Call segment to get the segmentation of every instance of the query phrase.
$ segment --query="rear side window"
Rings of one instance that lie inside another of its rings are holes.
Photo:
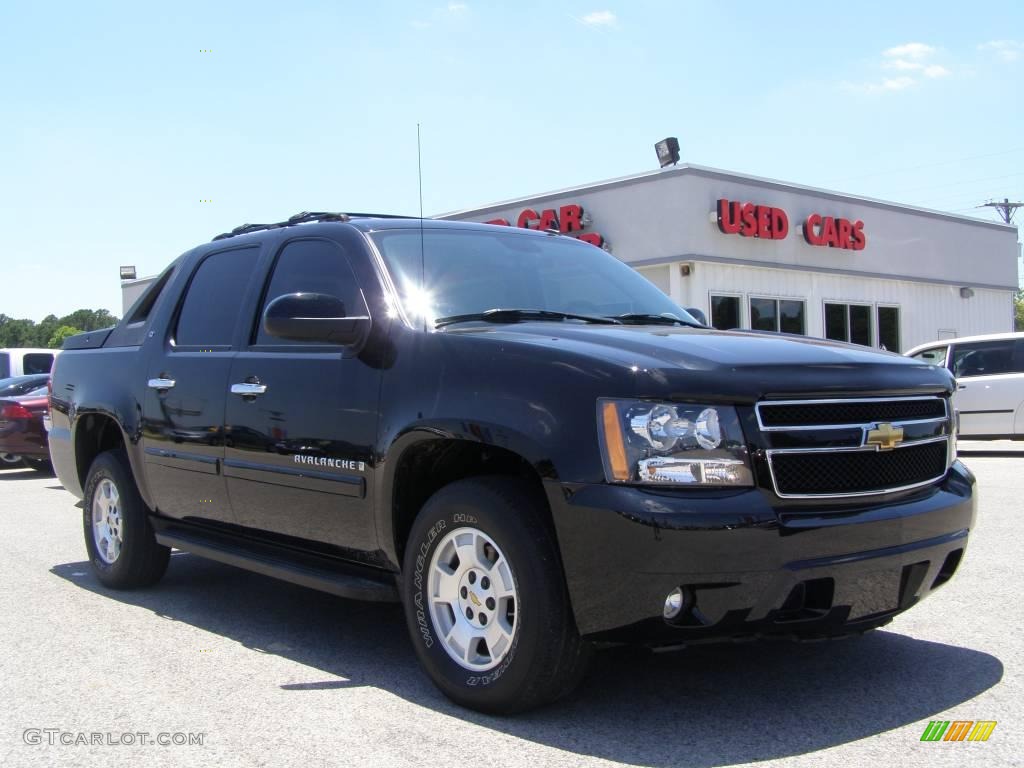
[[[178,319],[174,339],[176,346],[226,347],[231,345],[248,281],[258,258],[258,247],[221,251],[208,256],[199,266],[190,283]]]
[[[948,347],[942,346],[923,350],[913,355],[913,359],[917,359],[929,364],[940,366],[945,366],[945,363]]]
[[[952,366],[954,377],[964,377],[1006,374],[1014,371],[1014,340],[1004,340],[956,345],[954,349]]]
[[[306,345],[319,342],[297,342],[279,338],[266,333],[262,326],[262,318],[267,306],[276,298],[290,293],[307,292],[333,295],[344,303],[346,316],[351,317],[369,315],[362,293],[346,256],[336,243],[323,240],[298,240],[286,244],[278,258],[257,319],[256,343],[264,345],[293,344]]]
[[[130,310],[128,324],[144,323],[148,318],[160,295],[167,284],[173,272],[173,268],[168,268],[156,281],[147,288]]]
[[[54,355],[51,353],[29,353],[24,355],[23,360],[23,373],[26,375],[49,373],[53,363]]]

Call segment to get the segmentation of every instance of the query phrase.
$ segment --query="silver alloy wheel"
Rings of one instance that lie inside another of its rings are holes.
[[[113,481],[104,477],[97,486],[92,499],[92,523],[94,540],[97,552],[101,559],[109,565],[115,562],[121,551],[123,539],[123,522],[118,490]]]
[[[462,667],[477,672],[487,671],[499,665],[513,645],[518,625],[518,595],[511,567],[501,551],[488,535],[474,528],[465,527],[452,530],[438,544],[431,559],[428,575],[427,600],[434,628],[449,656]]]
[[[8,464],[17,464],[21,462],[21,456],[9,453],[0,453],[0,462]]]

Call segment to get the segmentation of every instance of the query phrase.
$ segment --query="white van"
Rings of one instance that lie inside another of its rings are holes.
[[[0,348],[0,379],[39,373],[49,373],[52,367],[53,361],[60,350],[37,348]]]
[[[907,356],[949,368],[958,381],[953,403],[960,415],[960,437],[981,439],[1024,439],[1024,333],[1005,333],[941,340],[916,347],[906,352]]]

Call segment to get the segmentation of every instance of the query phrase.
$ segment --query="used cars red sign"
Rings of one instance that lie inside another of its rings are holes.
[[[730,200],[724,198],[717,200],[717,223],[720,231],[726,234],[737,234],[741,236],[780,240],[787,237],[789,230],[789,217],[782,208]],[[863,221],[828,216],[812,213],[802,222],[802,230],[805,241],[811,245],[862,251],[867,244]]]

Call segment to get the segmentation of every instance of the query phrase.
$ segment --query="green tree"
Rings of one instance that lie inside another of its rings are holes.
[[[34,329],[34,342],[31,346],[42,347],[50,346],[49,342],[56,330],[61,324],[57,316],[50,314],[37,324]]]
[[[23,347],[32,346],[35,340],[34,333],[34,321],[27,319],[16,319],[4,317],[4,321],[0,326],[0,347]]]
[[[65,328],[71,329],[75,333],[100,329],[116,325],[119,319],[108,311],[103,309],[97,310],[81,309],[61,318],[52,314],[48,315],[38,324],[29,319],[16,319],[0,313],[0,347],[59,347],[68,334],[61,335]]]
[[[62,347],[64,340],[71,336],[73,336],[82,332],[80,329],[66,325],[62,325],[56,329],[48,341],[46,347],[57,349]]]
[[[58,325],[65,325],[81,329],[86,332],[112,326],[118,322],[118,318],[106,310],[98,310],[80,309],[59,319]]]
[[[1024,289],[1017,292],[1015,299],[1015,331],[1024,331]]]

